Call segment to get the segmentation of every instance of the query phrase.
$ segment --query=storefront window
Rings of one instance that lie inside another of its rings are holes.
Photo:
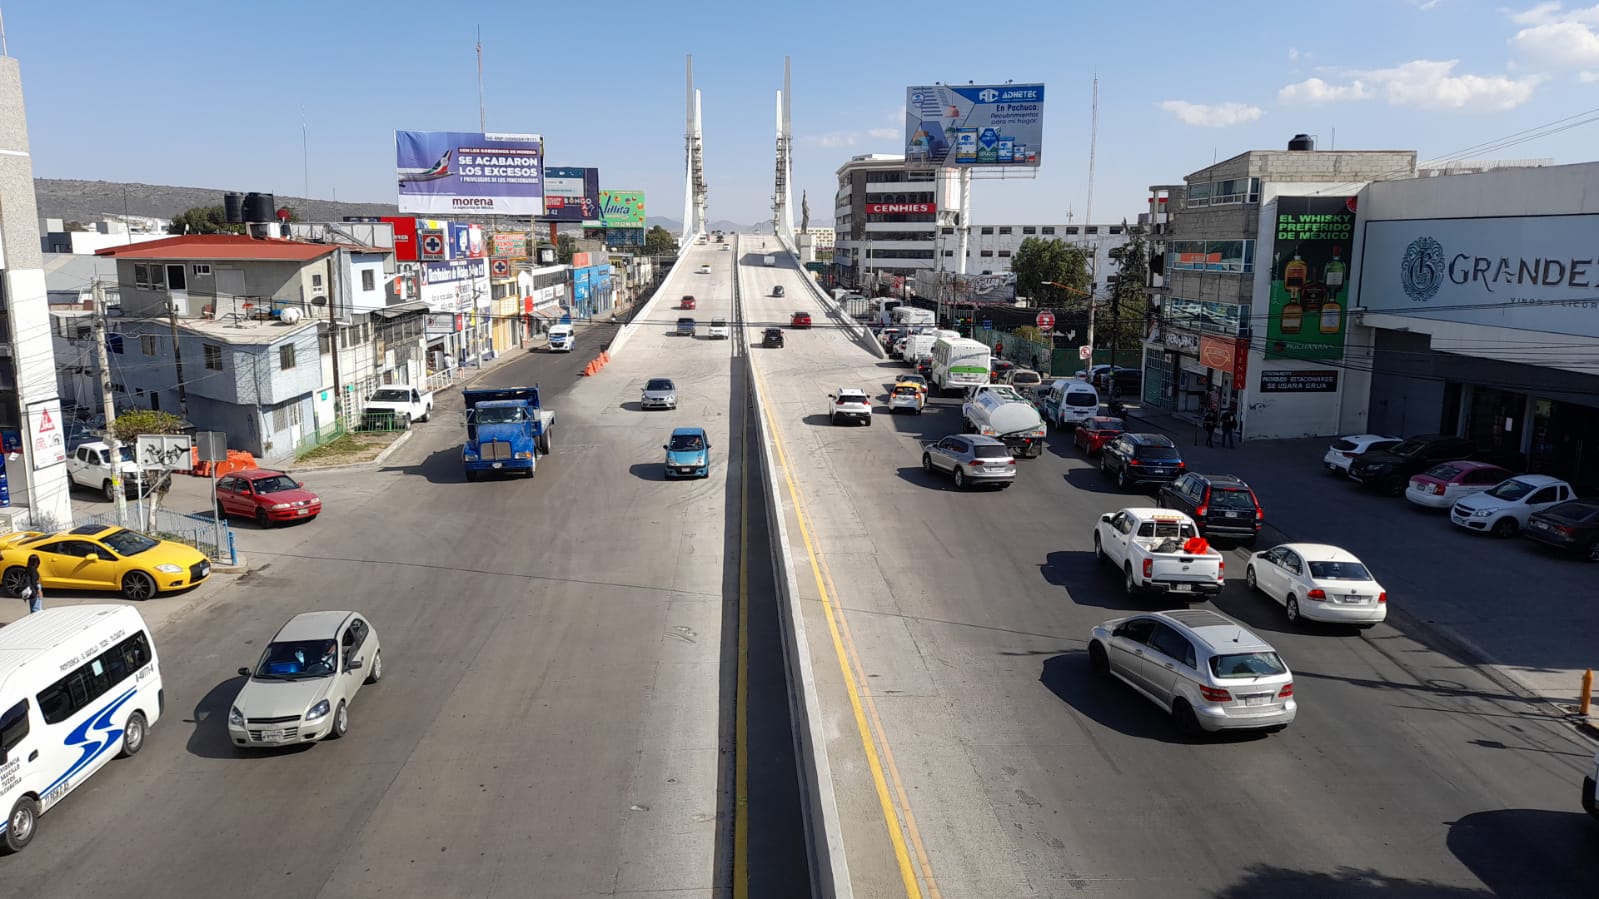
[[[1168,268],[1176,270],[1252,273],[1255,251],[1255,240],[1223,240],[1219,241],[1173,241],[1167,257]]]

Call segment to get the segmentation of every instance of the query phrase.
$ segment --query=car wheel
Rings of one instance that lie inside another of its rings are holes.
[[[1251,565],[1246,568],[1246,585],[1250,592],[1256,592],[1259,590],[1255,568]]]
[[[962,469],[957,465],[954,469],[953,474],[954,484],[957,489],[964,489],[966,486],[966,478]]]
[[[149,599],[157,595],[157,586],[153,577],[141,571],[131,571],[124,576],[121,584],[123,596],[131,600],[140,601]]]
[[[1179,698],[1174,701],[1172,708],[1173,719],[1181,732],[1186,736],[1197,737],[1203,735],[1203,729],[1200,725],[1197,715],[1187,700]]]
[[[1516,536],[1520,528],[1518,522],[1512,518],[1507,516],[1494,523],[1490,531],[1495,537],[1504,538],[1508,538]]]
[[[930,454],[924,452],[922,459],[922,467],[924,472],[931,473],[933,472],[933,466],[931,461]]]
[[[868,416],[865,421],[865,424],[869,427],[872,423],[872,417]]]
[[[1124,490],[1128,489],[1128,484],[1125,467],[1118,471],[1116,478],[1116,483],[1119,489]]]
[[[830,425],[837,426],[838,420],[836,413],[829,413],[829,421]]]
[[[397,420],[399,430],[408,430],[411,425],[411,416],[407,413],[402,413]]]
[[[328,739],[338,739],[343,737],[348,733],[349,721],[346,703],[342,699],[335,711],[331,729],[328,735]]]
[[[1096,562],[1102,564],[1108,561],[1108,557],[1104,553],[1100,536],[1097,532],[1094,536],[1093,553]]]
[[[1129,598],[1134,598],[1138,597],[1140,591],[1139,586],[1133,574],[1133,569],[1129,563],[1124,568],[1124,594]]]
[[[431,421],[431,406],[427,406],[423,414],[418,421],[425,423]]]
[[[104,498],[109,502],[115,502],[117,498],[117,491],[111,480],[103,481],[102,490]]]
[[[129,717],[124,727],[122,744],[119,754],[119,758],[128,758],[137,754],[142,748],[146,733],[146,720],[142,712],[135,711]]]
[[[1287,599],[1285,605],[1285,614],[1287,619],[1290,623],[1297,624],[1301,622],[1301,614],[1297,599],[1291,595]]]
[[[265,509],[257,509],[254,517],[257,525],[262,528],[267,528],[271,526],[271,522],[268,514]]]
[[[37,801],[28,796],[22,796],[13,806],[8,815],[4,841],[5,849],[10,853],[20,852],[29,844],[34,836],[38,813]]]
[[[1382,481],[1382,491],[1389,496],[1398,496],[1404,493],[1406,482],[1404,478],[1396,476],[1391,476]]]
[[[377,684],[382,678],[383,672],[381,651],[374,654],[372,664],[368,675],[364,682],[367,684]]]
[[[218,518],[225,519],[229,516],[223,503],[219,499],[215,505]]]
[[[1090,644],[1089,651],[1090,668],[1093,674],[1102,678],[1109,677],[1110,669],[1107,655],[1103,646],[1096,641]]]
[[[28,581],[27,569],[21,566],[14,566],[5,570],[4,575],[0,577],[0,584],[6,593],[13,597],[20,597],[21,593]]]

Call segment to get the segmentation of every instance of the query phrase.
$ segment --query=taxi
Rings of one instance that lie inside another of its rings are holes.
[[[211,563],[201,551],[186,544],[160,539],[113,525],[88,524],[57,533],[23,532],[0,538],[0,586],[16,597],[26,582],[28,559],[35,554],[40,558],[40,581],[45,590],[68,590],[119,591],[129,600],[142,600],[198,585],[211,574]]]
[[[923,412],[926,402],[926,394],[924,385],[909,381],[901,381],[895,384],[890,394],[889,408],[892,414],[897,414],[903,410],[919,415]]]

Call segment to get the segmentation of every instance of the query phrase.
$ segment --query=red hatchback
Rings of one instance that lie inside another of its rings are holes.
[[[804,329],[810,328],[812,324],[812,320],[811,315],[807,312],[793,312],[791,319],[791,328]]]
[[[257,469],[235,472],[219,479],[216,488],[216,507],[221,515],[251,518],[264,527],[272,523],[312,519],[321,513],[322,507],[321,499],[287,474],[270,470]]]
[[[1074,444],[1082,448],[1089,454],[1100,451],[1106,444],[1125,431],[1123,419],[1103,416],[1094,416],[1081,421],[1075,429],[1073,438]]]
[[[682,297],[679,309],[690,310],[696,309],[696,300],[694,296],[686,295]]]

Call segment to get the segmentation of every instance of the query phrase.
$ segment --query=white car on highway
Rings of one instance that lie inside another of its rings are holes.
[[[1486,491],[1459,500],[1451,509],[1450,518],[1453,523],[1471,530],[1490,533],[1499,537],[1512,537],[1525,528],[1531,513],[1544,510],[1575,497],[1573,489],[1567,482],[1545,475],[1528,474],[1511,478]]]
[[[650,378],[642,390],[640,405],[641,409],[659,408],[666,409],[677,409],[677,396],[674,382],[666,378]]]
[[[707,331],[707,337],[711,339],[728,339],[730,336],[730,330],[727,320],[723,318],[713,318],[711,321]]]
[[[1395,437],[1371,434],[1358,434],[1341,437],[1330,446],[1323,458],[1323,465],[1333,473],[1347,475],[1353,459],[1365,453],[1386,450],[1398,445],[1402,440]]]
[[[709,264],[700,266],[696,269],[696,273],[701,274],[710,274],[712,270]]]
[[[275,747],[343,737],[349,728],[348,707],[364,684],[375,684],[382,678],[383,666],[378,636],[363,615],[348,611],[301,612],[283,625],[264,650],[255,669],[239,668],[246,681],[229,710],[228,729],[234,746],[249,748]]]
[[[1253,554],[1246,568],[1246,582],[1250,589],[1260,591],[1284,607],[1288,621],[1297,623],[1303,619],[1326,622],[1351,623],[1366,628],[1385,620],[1388,600],[1386,591],[1359,559],[1347,550],[1324,544],[1296,543],[1281,545]]]
[[[830,423],[836,425],[842,421],[851,419],[862,422],[869,426],[872,422],[872,408],[870,399],[864,390],[853,388],[840,388],[828,397],[832,402],[829,415]]]

